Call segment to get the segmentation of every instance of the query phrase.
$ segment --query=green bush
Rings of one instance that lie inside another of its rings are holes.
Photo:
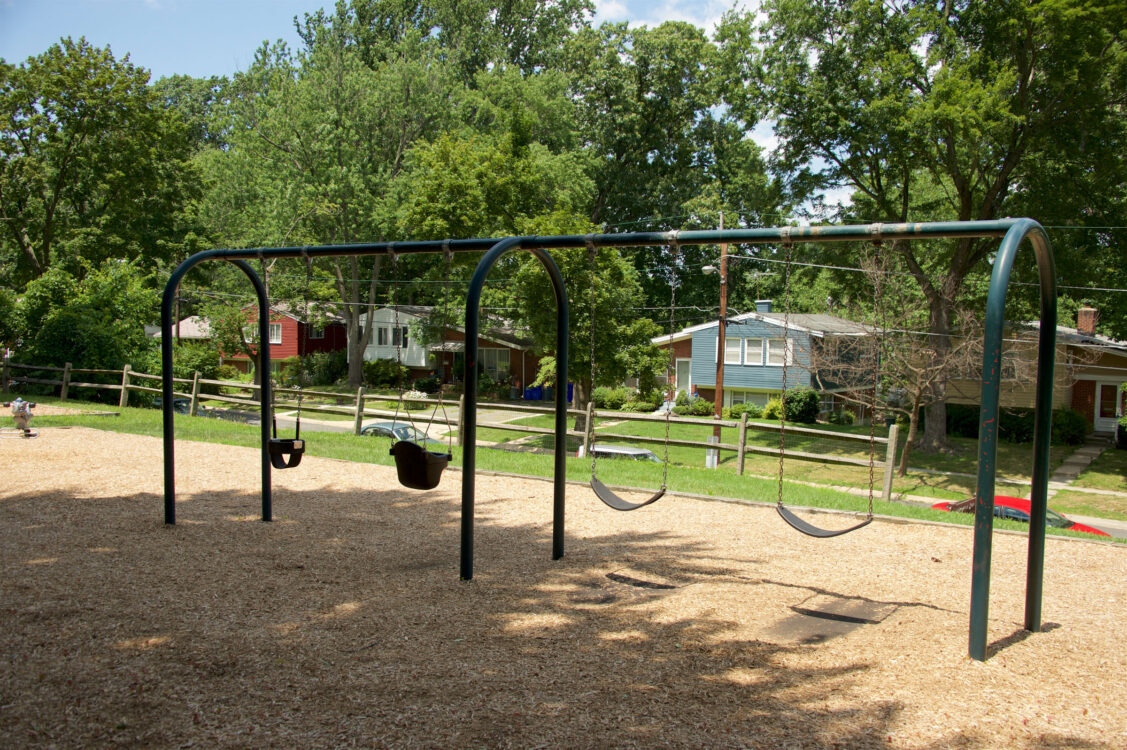
[[[306,382],[313,386],[332,385],[346,378],[348,370],[347,353],[344,349],[331,352],[314,352],[305,356],[305,368]]]
[[[954,436],[974,439],[978,436],[979,416],[980,408],[976,405],[954,404],[948,403],[946,415],[947,427],[947,434]]]
[[[831,424],[844,425],[852,425],[855,421],[855,416],[852,412],[843,410],[843,411],[831,413],[828,419]]]
[[[633,413],[649,413],[655,411],[657,408],[657,404],[653,402],[640,400],[638,401],[633,401],[623,404],[622,411]]]
[[[1087,421],[1083,415],[1071,409],[1060,409],[1053,412],[1051,437],[1054,444],[1079,445],[1083,443],[1088,429]]]
[[[423,377],[415,379],[412,385],[414,390],[428,394],[437,394],[441,386],[437,377]]]
[[[777,398],[772,397],[763,409],[763,417],[772,420],[779,420],[782,414],[782,402]]]
[[[596,409],[622,410],[626,404],[634,401],[636,397],[636,393],[631,389],[623,387],[613,388],[601,386],[592,390],[592,400]]]
[[[688,407],[690,404],[690,399],[688,395],[685,391],[679,391],[676,396],[675,401],[675,406],[683,406]]]
[[[399,364],[395,360],[385,359],[363,362],[363,371],[365,383],[370,387],[389,386],[396,386],[401,383],[405,384],[409,369]]]
[[[788,421],[807,424],[815,424],[820,408],[820,398],[818,393],[813,389],[802,387],[787,389],[786,396],[786,417]]]
[[[687,404],[682,405],[675,405],[673,409],[673,414],[680,416],[690,416],[692,413],[692,407]]]
[[[715,406],[713,402],[702,398],[696,398],[691,403],[691,412],[693,416],[709,416],[715,414]]]

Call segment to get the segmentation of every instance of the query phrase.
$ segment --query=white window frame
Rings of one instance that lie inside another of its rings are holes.
[[[493,347],[479,349],[479,361],[485,370],[495,377],[503,373],[507,378],[511,373],[511,351],[507,348]],[[505,366],[503,370],[501,368],[502,352]]]
[[[387,346],[389,337],[389,328],[385,326],[380,326],[376,329],[377,335],[377,346]]]
[[[764,344],[766,340],[759,338],[754,338],[745,340],[744,364],[754,366],[762,366],[764,352],[766,348]],[[754,346],[755,355],[753,356],[753,348]]]
[[[724,363],[727,364],[739,365],[743,364],[743,339],[738,337],[729,337],[725,336]],[[731,345],[735,342],[735,350],[733,353]]]
[[[269,323],[268,337],[269,336],[269,344],[282,344],[282,323],[272,323]]]
[[[767,344],[765,362],[767,366],[776,367],[780,367],[793,364],[794,343],[793,339],[785,338],[770,338],[765,340]],[[772,362],[772,355],[777,346],[772,343],[780,341],[784,342],[782,347],[783,351],[782,362]]]

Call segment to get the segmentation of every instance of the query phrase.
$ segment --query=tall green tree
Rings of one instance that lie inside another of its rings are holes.
[[[770,0],[764,4],[762,22],[746,11],[729,13],[719,30],[723,77],[729,84],[725,97],[734,115],[749,121],[764,116],[774,119],[780,140],[779,163],[797,189],[843,186],[853,189],[869,220],[901,222],[939,216],[958,220],[991,219],[1010,214],[1024,185],[1037,177],[1047,154],[1068,155],[1070,184],[1083,183],[1085,171],[1106,158],[1122,163],[1121,157],[1107,153],[1094,135],[1114,127],[1113,120],[1122,117],[1125,89],[1113,86],[1111,76],[1123,66],[1125,2],[1090,3],[1079,0],[973,3],[859,0]],[[926,247],[899,241],[894,246],[926,299],[931,346],[936,359],[946,359],[956,302],[969,275],[981,268],[997,242],[965,239]],[[921,446],[935,450],[945,444],[944,382],[939,379]],[[921,206],[916,198],[920,187],[933,185],[943,191],[938,203]]]
[[[194,249],[197,238],[187,209],[197,193],[197,180],[189,161],[189,147],[181,120],[166,110],[148,84],[148,72],[84,41],[67,38],[19,66],[0,61],[0,255],[8,281],[21,284],[39,276],[58,263],[75,275],[84,272],[83,259],[95,267],[108,258],[137,260],[148,271]]]

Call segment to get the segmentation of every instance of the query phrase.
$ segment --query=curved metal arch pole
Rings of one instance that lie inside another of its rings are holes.
[[[986,308],[979,436],[979,460],[977,480],[969,641],[969,657],[981,661],[986,661],[991,553],[1005,301],[1014,260],[1022,242],[1028,237],[1035,253],[1040,283],[1040,323],[1035,410],[1034,445],[1026,595],[1025,628],[1033,632],[1040,631],[1044,559],[1057,319],[1056,274],[1051,244],[1042,226],[1032,219],[1022,219],[1015,222],[1003,238],[994,262]]]
[[[162,372],[162,405],[164,468],[164,516],[166,524],[175,524],[175,486],[173,386],[172,313],[174,299],[182,277],[197,264],[209,258],[205,252],[190,257],[181,263],[170,276],[162,296],[161,315],[162,341],[161,350]],[[228,260],[246,274],[255,288],[259,310],[259,370],[262,382],[260,393],[262,488],[262,521],[272,521],[271,468],[268,448],[270,437],[272,398],[269,374],[270,349],[269,344],[269,312],[266,288],[251,265],[244,260]]]
[[[503,255],[511,251],[527,249],[539,260],[550,276],[557,303],[557,386],[555,390],[555,424],[553,498],[553,544],[552,559],[560,559],[564,553],[564,535],[566,476],[567,368],[568,356],[568,300],[562,275],[552,258],[544,249],[523,247],[529,238],[515,237],[499,241],[480,260],[471,279],[466,303],[464,380],[465,412],[463,432],[463,459],[460,578],[464,580],[473,579],[474,498],[476,457],[478,338],[480,328],[479,309],[482,290],[490,270]]]

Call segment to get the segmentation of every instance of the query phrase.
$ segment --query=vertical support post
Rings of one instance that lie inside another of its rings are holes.
[[[123,368],[121,384],[121,389],[119,401],[119,408],[125,408],[128,404],[128,393],[130,385],[130,379],[131,365],[127,364]],[[171,397],[166,397],[170,405],[172,402]]]
[[[499,258],[509,251],[522,249],[526,238],[514,237],[497,242],[479,261],[470,282],[466,305],[465,330],[465,417],[463,432],[463,460],[460,575],[464,581],[473,578],[473,548],[477,410],[477,379],[474,375],[478,362],[478,344],[481,294],[488,274]],[[564,515],[566,491],[567,389],[568,335],[568,304],[563,277],[550,255],[544,249],[530,249],[547,271],[552,283],[557,306],[557,332],[556,343],[557,379],[555,393],[555,422],[553,498],[553,540],[552,559],[559,559],[564,553]]]
[[[738,438],[737,475],[742,476],[745,471],[746,445],[747,441],[747,424],[748,416],[746,410],[741,416]]]
[[[593,442],[594,426],[594,417],[593,402],[589,400],[586,408],[584,440],[584,456],[589,457],[590,455],[591,443]]]
[[[365,405],[365,397],[366,389],[362,384],[357,391],[355,405],[354,430],[355,435],[361,434]]]
[[[71,376],[72,364],[71,362],[66,362],[64,366],[61,386],[60,389],[60,400],[67,400]]]
[[[200,386],[201,373],[194,370],[193,375],[190,408],[190,416],[198,416],[201,384]]]
[[[1004,237],[994,262],[988,296],[984,330],[983,365],[979,438],[979,464],[976,489],[975,522],[968,654],[972,659],[986,661],[993,515],[994,506],[1005,298],[1016,253],[1022,241],[1028,236],[1033,246],[1039,271],[1041,309],[1034,442],[1034,455],[1026,598],[1026,629],[1035,632],[1041,629],[1040,616],[1049,468],[1048,464],[1056,332],[1056,273],[1050,243],[1041,226],[1031,219],[1015,221]]]
[[[886,502],[890,502],[891,498],[893,479],[893,472],[897,451],[899,425],[895,422],[889,427],[888,442],[886,448],[885,464],[884,469],[882,499]]]
[[[10,364],[9,357],[5,354],[2,365],[0,368],[0,390],[5,392],[8,390],[10,382]]]

